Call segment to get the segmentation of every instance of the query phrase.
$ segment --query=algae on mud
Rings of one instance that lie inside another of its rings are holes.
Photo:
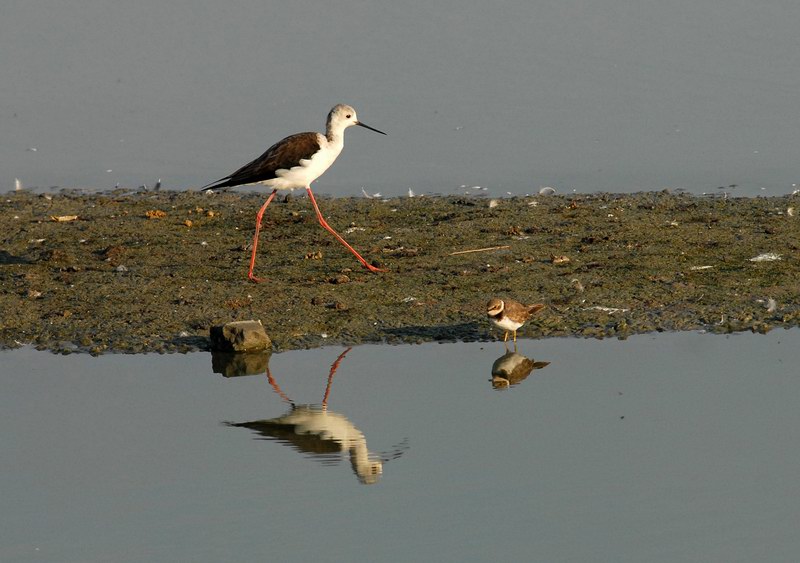
[[[486,322],[485,304],[490,297],[507,295],[524,302],[544,301],[549,307],[519,331],[520,337],[575,336],[605,337],[666,330],[760,331],[800,325],[800,220],[794,212],[800,196],[723,199],[662,192],[523,197],[495,200],[465,197],[424,197],[388,199],[323,199],[320,206],[335,228],[369,260],[374,259],[390,272],[370,274],[329,234],[318,227],[311,205],[303,198],[287,198],[272,205],[264,219],[256,273],[269,281],[257,285],[246,279],[254,217],[264,197],[261,193],[117,192],[99,194],[65,191],[55,194],[7,193],[0,207],[0,347],[30,345],[59,352],[160,352],[208,349],[209,327],[234,320],[261,319],[277,350],[337,344],[493,339],[503,336]],[[456,254],[452,252],[505,245],[495,251]],[[765,252],[780,255],[778,260],[750,261]]]

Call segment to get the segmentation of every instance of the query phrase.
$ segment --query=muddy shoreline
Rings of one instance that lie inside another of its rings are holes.
[[[503,336],[486,321],[484,307],[490,297],[507,295],[524,302],[545,302],[549,307],[519,332],[520,337],[537,338],[554,336],[621,337],[645,332],[703,329],[716,332],[759,331],[800,325],[800,198],[796,196],[724,199],[661,192],[523,197],[495,200],[466,197],[318,199],[328,220],[365,258],[390,270],[380,275],[367,272],[331,235],[319,227],[306,197],[280,198],[270,206],[264,220],[256,273],[269,281],[257,285],[246,279],[255,214],[264,199],[261,193],[136,192],[34,194],[22,190],[1,196],[0,220],[0,348],[29,345],[57,352],[183,352],[208,349],[210,326],[234,320],[261,319],[277,350],[357,343],[492,340]],[[452,254],[497,246],[495,250]]]

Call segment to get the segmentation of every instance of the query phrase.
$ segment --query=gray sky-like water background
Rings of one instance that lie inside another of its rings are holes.
[[[493,363],[505,353],[502,342],[354,347],[341,359],[328,391],[328,415],[341,428],[348,426],[374,457],[385,460],[377,483],[360,484],[349,454],[314,448],[313,434],[267,433],[264,421],[284,416],[290,408],[264,374],[227,378],[212,372],[211,354],[124,356],[57,355],[25,349],[4,352],[0,420],[2,511],[0,515],[0,560],[18,562],[420,561],[653,562],[791,562],[800,554],[798,462],[800,330],[775,330],[766,335],[679,333],[635,336],[627,340],[554,339],[518,341],[518,353],[545,365],[512,388],[495,390],[489,380]],[[274,354],[268,364],[276,387],[297,405],[322,402],[331,366],[343,351],[342,347]]]
[[[786,562],[800,560],[798,461],[800,332],[780,330],[764,335],[658,334],[606,341],[570,339],[520,340],[519,353],[547,364],[510,389],[494,390],[489,380],[492,365],[505,350],[500,342],[355,347],[346,354],[331,381],[328,424],[384,464],[376,484],[362,485],[355,453],[331,451],[332,440],[268,426],[297,404],[320,403],[338,347],[274,354],[269,361],[274,386],[264,374],[227,378],[213,372],[211,354],[60,356],[25,348],[0,353],[0,496],[0,560],[13,562],[256,561],[431,561]],[[194,189],[231,172],[289,133],[323,129],[325,116],[334,103],[352,103],[365,123],[389,133],[384,137],[359,128],[349,130],[343,156],[315,185],[316,192],[337,196],[420,193],[527,194],[551,185],[558,193],[675,189],[736,196],[783,195],[796,190],[800,125],[800,3],[788,0],[457,2],[191,0],[116,2],[96,0],[0,1],[0,191],[24,187],[106,189],[162,183],[165,189]]]
[[[620,0],[387,2],[277,2],[258,0],[187,0],[124,2],[93,0],[5,0],[0,9],[0,189],[11,189],[18,177],[24,186],[100,188],[151,186],[160,178],[168,189],[197,187],[231,172],[289,133],[323,129],[326,112],[337,102],[353,103],[363,121],[390,134],[385,138],[361,129],[348,131],[346,149],[338,163],[316,183],[318,191],[338,196],[361,195],[361,188],[389,196],[407,193],[457,193],[478,185],[492,195],[531,193],[547,185],[561,192],[631,191],[683,188],[696,193],[713,192],[724,185],[732,195],[783,195],[797,188],[798,107],[800,92],[800,4],[791,0],[678,0],[631,2]]]

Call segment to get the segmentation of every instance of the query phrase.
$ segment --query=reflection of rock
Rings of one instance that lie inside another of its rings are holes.
[[[221,326],[212,326],[210,332],[211,346],[213,350],[233,352],[250,352],[270,349],[271,342],[260,321],[252,320],[230,322]]]
[[[351,465],[360,482],[366,484],[377,483],[382,473],[383,461],[368,451],[365,436],[344,416],[320,406],[300,405],[294,407],[284,416],[271,419],[231,424],[231,426],[249,428],[268,439],[272,439],[291,446],[298,451],[320,460],[324,463],[334,463],[338,461],[339,454],[345,452],[349,454]]]
[[[271,352],[265,351],[260,352],[248,353],[220,352],[212,352],[212,371],[226,377],[235,377],[249,375],[261,375],[265,373],[268,368]]]
[[[518,353],[509,351],[497,359],[493,364],[491,369],[492,379],[492,384],[494,388],[502,388],[512,386],[520,383],[525,380],[534,369],[540,369],[546,367],[551,362],[536,362]]]

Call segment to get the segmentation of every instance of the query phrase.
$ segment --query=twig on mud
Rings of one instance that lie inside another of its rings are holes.
[[[448,254],[448,256],[460,255],[461,254],[480,252],[496,250],[510,248],[510,245],[502,245],[504,246],[486,247],[488,248],[473,249],[453,252]]]

